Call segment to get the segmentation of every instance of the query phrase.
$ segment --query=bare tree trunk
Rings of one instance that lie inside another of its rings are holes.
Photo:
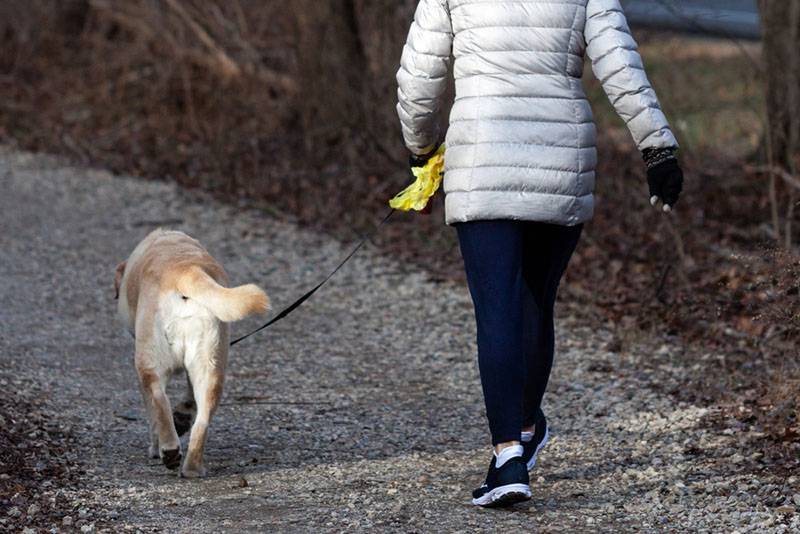
[[[771,129],[771,150],[774,163],[784,167],[794,174],[800,166],[800,0],[760,0],[764,31],[764,53],[767,66],[767,100],[769,125]]]
[[[793,177],[797,177],[800,166],[800,0],[759,0],[763,23],[764,45],[764,54],[767,67],[767,79],[768,149],[769,168],[784,168]],[[783,238],[787,248],[792,246],[792,230],[798,193],[793,186],[785,185],[789,190],[785,196],[786,211]],[[773,224],[776,228],[776,238],[781,239],[780,232],[777,228],[777,214],[781,200],[774,190],[774,184],[771,184],[770,198],[773,212]]]
[[[300,82],[298,109],[302,110],[301,122],[308,143],[335,143],[350,135],[363,121],[364,72],[366,68],[366,61],[353,0],[296,0],[295,8],[298,38],[298,55]]]
[[[308,146],[329,143],[350,132],[351,136],[343,146],[344,150],[375,151],[398,163],[404,162],[406,157],[394,108],[397,100],[395,78],[404,41],[418,0],[296,0],[292,7],[296,14],[298,42],[298,59],[303,87],[299,95],[303,126]]]
[[[365,46],[365,53],[369,83],[367,99],[364,104],[368,107],[365,124],[369,136],[374,148],[393,161],[399,167],[405,163],[407,154],[403,147],[398,120],[394,109],[397,102],[397,87],[396,76],[403,46],[417,4],[417,0],[354,0],[361,33],[361,39]]]

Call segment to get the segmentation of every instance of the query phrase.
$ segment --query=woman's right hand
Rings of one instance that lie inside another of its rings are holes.
[[[441,145],[441,143],[436,143],[431,151],[425,154],[417,154],[411,153],[409,159],[409,165],[412,169],[417,168],[424,167],[427,163],[436,153]]]

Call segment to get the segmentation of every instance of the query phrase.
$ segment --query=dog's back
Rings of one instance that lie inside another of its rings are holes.
[[[145,321],[159,312],[163,320],[168,321],[193,318],[215,318],[224,323],[237,321],[254,314],[264,313],[269,307],[268,297],[260,288],[252,284],[227,289],[228,277],[221,265],[195,240],[181,232],[158,229],[148,235],[135,249],[128,260],[117,268],[117,287],[119,302],[118,311],[123,322],[133,335],[138,335],[137,321]],[[140,313],[141,306],[146,308]]]

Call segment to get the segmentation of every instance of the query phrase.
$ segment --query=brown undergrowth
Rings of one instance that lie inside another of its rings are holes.
[[[0,375],[0,532],[20,532],[27,528],[32,529],[40,528],[49,529],[68,524],[63,520],[66,516],[76,528],[91,524],[99,527],[99,522],[90,506],[76,497],[75,489],[84,473],[78,462],[80,444],[66,427],[66,423],[57,418],[54,410],[42,400],[43,392],[26,389],[28,382]]]

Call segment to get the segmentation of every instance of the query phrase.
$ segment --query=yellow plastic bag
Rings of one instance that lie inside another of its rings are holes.
[[[427,162],[425,166],[412,168],[412,172],[416,179],[412,184],[390,200],[389,204],[392,208],[404,211],[414,210],[419,211],[424,210],[430,200],[440,187],[444,170],[444,162],[445,146],[441,145],[435,153]]]

